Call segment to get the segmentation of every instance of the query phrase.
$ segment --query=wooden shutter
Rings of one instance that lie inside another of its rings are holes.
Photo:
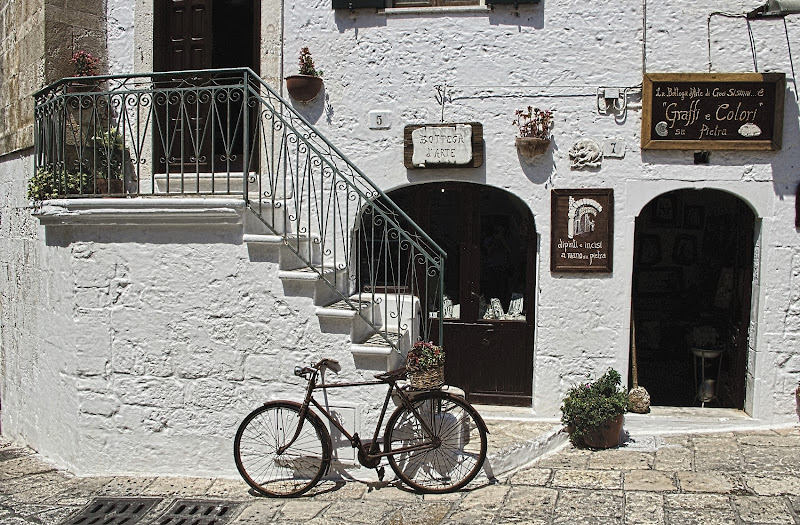
[[[539,4],[541,0],[485,0],[485,3],[488,5],[513,4]]]

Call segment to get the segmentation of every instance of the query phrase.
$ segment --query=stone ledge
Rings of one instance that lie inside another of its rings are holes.
[[[241,198],[212,198],[138,197],[136,198],[105,198],[57,199],[45,201],[33,211],[33,215],[39,219],[42,224],[47,226],[70,225],[204,225],[210,226],[241,225],[246,204]]]

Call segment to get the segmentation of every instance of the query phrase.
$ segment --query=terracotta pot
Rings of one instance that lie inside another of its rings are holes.
[[[122,194],[124,191],[124,181],[120,179],[104,179],[97,178],[96,181],[97,194]]]
[[[615,418],[608,420],[595,431],[585,434],[584,439],[584,443],[589,447],[597,449],[605,449],[618,446],[620,442],[620,436],[624,421],[624,414],[621,414]]]
[[[323,82],[321,77],[306,75],[293,75],[286,77],[287,87],[288,94],[294,99],[303,102],[310,102],[316,97],[322,88]]]
[[[551,141],[549,139],[545,139],[530,137],[516,137],[515,142],[519,153],[524,157],[530,158],[538,156],[546,152],[549,147]]]

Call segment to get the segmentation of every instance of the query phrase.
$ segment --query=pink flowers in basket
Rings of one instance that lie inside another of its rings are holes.
[[[443,365],[445,360],[445,353],[442,348],[430,342],[419,341],[412,346],[407,355],[407,360],[406,367],[410,370],[420,370],[438,367]]]

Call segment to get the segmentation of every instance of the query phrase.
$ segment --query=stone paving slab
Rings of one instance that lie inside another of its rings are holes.
[[[141,524],[154,525],[176,499],[221,500],[239,503],[229,525],[281,524],[426,525],[540,524],[545,525],[587,523],[620,524],[800,524],[800,463],[800,427],[662,436],[633,432],[625,445],[605,451],[578,449],[567,443],[492,480],[475,481],[457,494],[423,495],[413,493],[393,478],[388,468],[385,482],[354,476],[323,481],[305,496],[291,499],[268,499],[254,494],[242,480],[153,476],[79,477],[53,467],[30,449],[12,445],[0,436],[0,525],[60,525],[95,498],[114,496],[161,497],[161,501]],[[502,424],[503,439],[511,439],[514,425]],[[721,468],[719,457],[742,458]],[[520,435],[522,443],[541,438]],[[554,437],[548,424],[543,436]],[[511,443],[519,451],[519,443]]]

